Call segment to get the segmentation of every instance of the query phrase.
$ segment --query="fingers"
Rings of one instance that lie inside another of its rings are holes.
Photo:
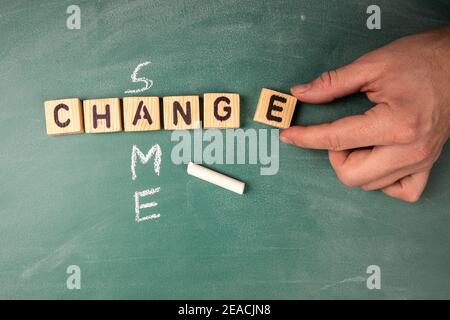
[[[391,152],[390,148],[385,147],[381,147],[376,150],[364,149],[352,151],[347,150],[343,151],[329,151],[329,156],[330,162],[340,181],[347,186],[361,186],[365,190],[371,190],[380,189],[389,196],[409,202],[414,202],[418,200],[426,185],[430,171],[430,168],[419,172],[421,164],[415,164],[411,165],[400,161],[405,167],[398,167],[402,164],[394,165],[388,165],[392,162],[387,159],[387,163],[383,163],[379,157],[385,156]],[[367,165],[367,162],[378,163],[378,167]],[[392,153],[391,156],[396,157],[396,153]],[[385,150],[378,150],[381,148]]]
[[[366,191],[378,190],[393,184],[402,178],[418,171],[415,169],[408,169],[406,170],[399,170],[391,174],[384,177],[368,183],[361,186],[361,190],[362,189]]]
[[[393,184],[389,186],[382,189],[382,192],[389,196],[409,202],[417,202],[424,190],[427,183],[430,172],[429,170],[411,175],[405,177]]]
[[[376,190],[384,188],[393,184],[403,178],[412,174],[423,171],[430,170],[430,166],[415,166],[413,167],[407,167],[406,169],[402,169],[384,177],[368,183],[361,186],[361,189],[368,191]]]
[[[351,116],[340,119],[330,123],[310,126],[293,126],[282,131],[280,137],[283,142],[305,148],[322,149],[337,151],[377,145],[385,145],[393,143],[394,136],[388,133],[394,128],[394,124],[385,105],[381,104],[376,106],[364,114]]]
[[[329,160],[339,179],[343,184],[350,187],[366,185],[383,178],[393,175],[402,170],[406,171],[405,175],[410,172],[415,172],[429,163],[425,162],[417,162],[411,155],[415,146],[377,146],[371,149],[360,149],[352,151],[329,151]],[[396,177],[398,179],[404,176]]]
[[[314,104],[330,102],[337,98],[341,97],[360,91],[362,87],[370,81],[370,66],[357,61],[332,71],[325,72],[316,79],[309,83],[295,86],[291,88],[291,93],[301,101]]]

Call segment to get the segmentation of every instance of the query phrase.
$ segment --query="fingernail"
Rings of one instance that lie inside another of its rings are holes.
[[[288,144],[293,144],[293,142],[289,139],[283,136],[280,136],[280,139],[283,143]]]
[[[304,93],[310,89],[311,88],[311,84],[309,83],[305,84],[302,84],[294,86],[291,88],[291,92],[295,94],[299,94]]]

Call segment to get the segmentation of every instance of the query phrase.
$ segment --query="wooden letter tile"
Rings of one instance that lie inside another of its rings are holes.
[[[159,97],[123,97],[123,103],[124,125],[125,131],[148,131],[159,130],[161,129],[160,120],[160,104]]]
[[[84,100],[83,102],[85,125],[86,133],[104,133],[122,131],[122,114],[120,106],[120,98],[108,98],[106,99],[100,99]]]
[[[172,130],[195,129],[200,128],[200,113],[199,96],[172,96],[163,98],[164,118],[164,130]]]
[[[65,99],[46,101],[44,103],[47,133],[49,135],[59,135],[80,133],[84,133],[83,112],[82,104],[79,98],[75,98],[71,99]]]
[[[269,89],[263,88],[259,100],[254,118],[255,121],[280,128],[288,128],[291,122],[297,100],[295,97]]]
[[[229,93],[205,93],[204,96],[204,128],[240,128],[240,98],[239,94]]]

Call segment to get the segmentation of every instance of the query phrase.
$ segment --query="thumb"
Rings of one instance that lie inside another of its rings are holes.
[[[369,77],[370,73],[368,69],[369,65],[356,61],[351,64],[339,68],[335,70],[324,72],[316,79],[309,83],[297,85],[291,88],[291,93],[299,100],[308,103],[316,104],[319,103],[327,103],[339,98],[359,91],[370,81]]]

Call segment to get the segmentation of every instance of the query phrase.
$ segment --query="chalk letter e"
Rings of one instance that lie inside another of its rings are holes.
[[[141,217],[140,214],[140,209],[149,208],[157,206],[157,202],[152,202],[141,204],[140,203],[140,198],[158,193],[160,191],[160,187],[156,187],[158,188],[153,188],[149,189],[139,192],[135,192],[134,196],[135,200],[135,221],[139,223],[147,220],[151,220],[156,219],[160,217],[160,213],[156,213],[149,215]]]

